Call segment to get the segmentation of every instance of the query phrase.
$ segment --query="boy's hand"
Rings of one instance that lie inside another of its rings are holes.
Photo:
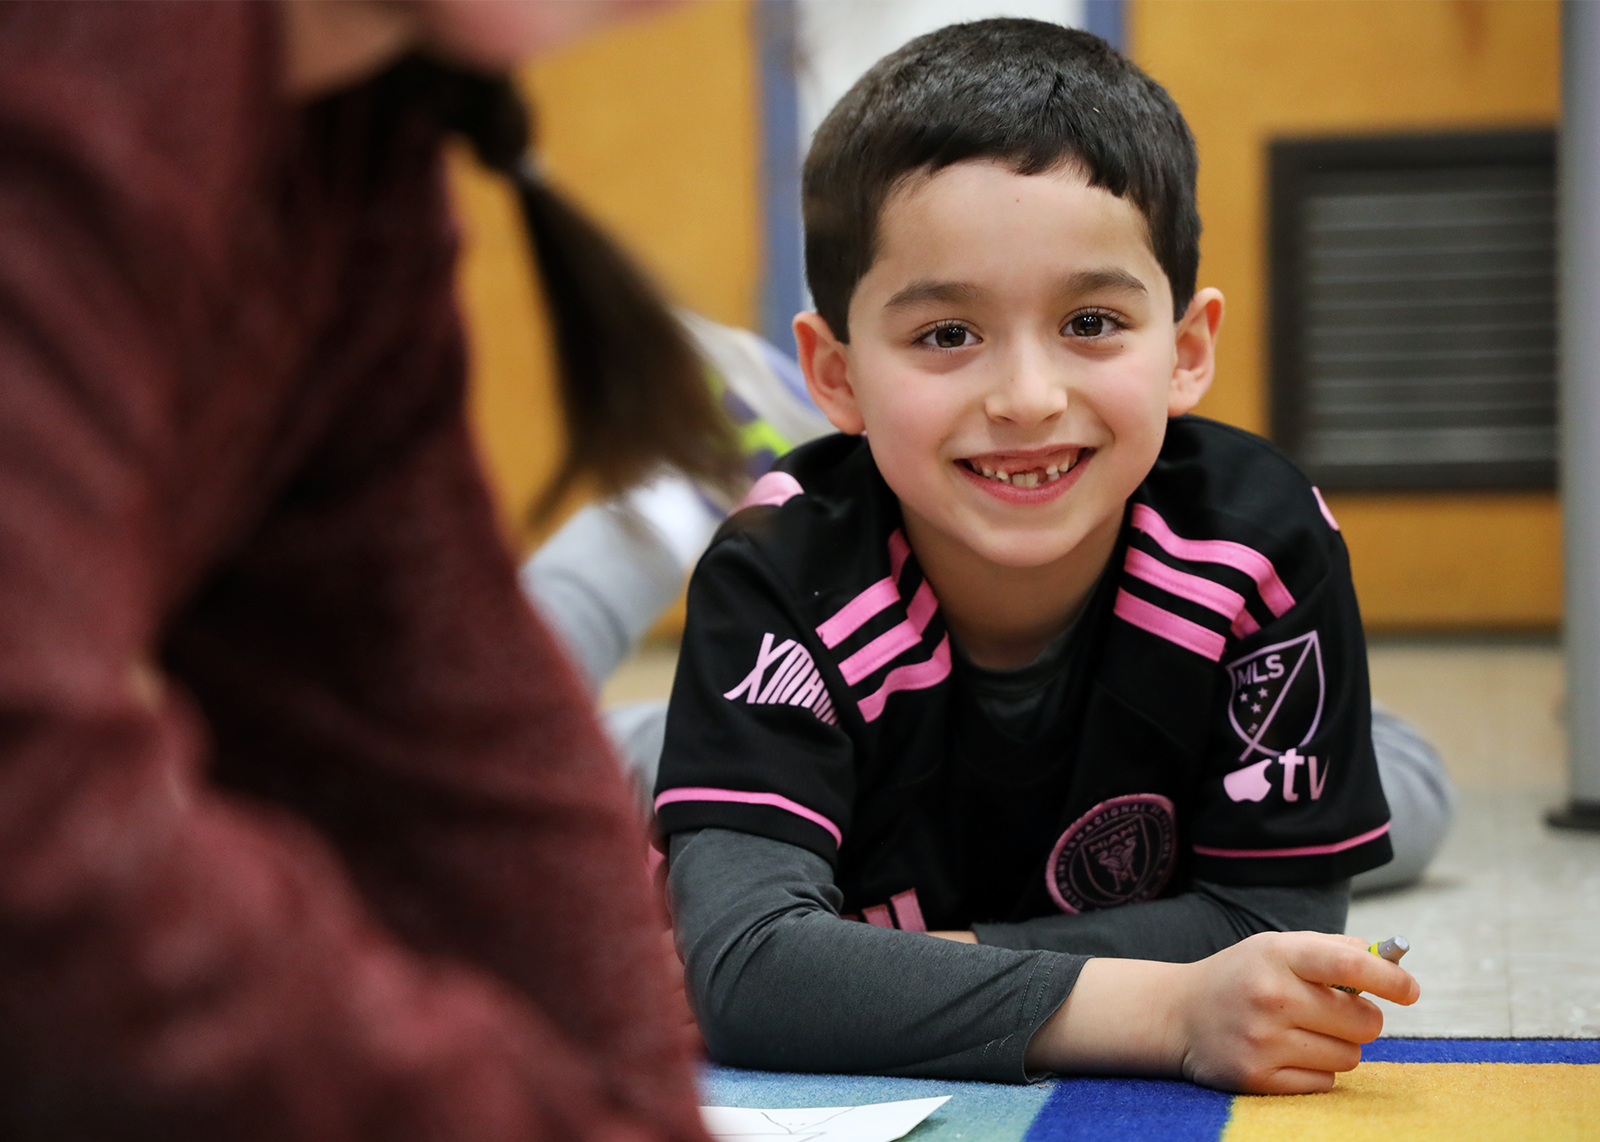
[[[1369,999],[1332,989],[1331,984],[1344,984],[1402,1004],[1414,1003],[1421,989],[1407,971],[1368,952],[1360,939],[1316,933],[1260,933],[1197,963],[1180,965],[1135,960],[1093,959],[1084,968],[1068,1001],[1037,1031],[1026,1053],[1029,1069],[1181,1076],[1206,1086],[1255,1093],[1310,1093],[1332,1089],[1335,1072],[1353,1069],[1360,1062],[1360,1045],[1378,1037],[1383,1015]]]
[[[1382,1012],[1368,999],[1333,989],[1339,983],[1404,1005],[1415,1002],[1421,989],[1403,968],[1370,954],[1360,939],[1316,933],[1263,933],[1192,965],[1184,1016],[1186,1024],[1182,1074],[1201,1085],[1255,1093],[1305,1093],[1327,1091],[1334,1085],[1335,1072],[1353,1070],[1361,1060],[1360,1045],[1376,1038],[1383,1028]]]

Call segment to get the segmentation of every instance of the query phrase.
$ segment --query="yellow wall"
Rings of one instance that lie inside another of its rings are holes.
[[[716,320],[749,327],[757,318],[760,246],[758,80],[748,26],[751,13],[747,0],[713,0],[685,6],[607,31],[529,67],[522,77],[539,119],[539,147],[551,178],[635,254],[674,300]],[[453,187],[466,244],[459,278],[473,358],[473,415],[512,543],[526,548],[546,529],[528,526],[525,514],[559,463],[564,432],[551,378],[548,337],[514,201],[505,187],[458,154],[452,164]]]
[[[1129,0],[1128,22],[1133,57],[1172,93],[1196,133],[1201,157],[1199,200],[1204,226],[1200,282],[1221,287],[1228,301],[1216,386],[1199,411],[1260,432],[1268,428],[1265,144],[1275,136],[1554,124],[1559,112],[1559,7],[1549,0]],[[1352,552],[1358,590],[1369,627],[1554,627],[1561,609],[1559,512],[1552,494],[1329,495]]]

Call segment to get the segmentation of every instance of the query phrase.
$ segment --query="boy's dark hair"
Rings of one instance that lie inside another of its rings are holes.
[[[1176,317],[1182,315],[1195,292],[1200,224],[1195,204],[1197,161],[1194,139],[1174,102],[1163,88],[1098,37],[1082,31],[1028,19],[999,18],[949,26],[913,40],[876,63],[835,106],[817,130],[803,172],[807,279],[818,311],[836,337],[848,341],[847,310],[855,288],[876,259],[879,223],[884,203],[902,181],[915,172],[935,173],[955,163],[982,158],[1006,163],[1020,175],[1040,174],[1073,163],[1083,168],[1090,184],[1131,200],[1146,220],[1151,247],[1173,290]]]

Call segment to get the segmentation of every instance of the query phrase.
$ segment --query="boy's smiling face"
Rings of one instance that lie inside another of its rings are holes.
[[[867,433],[876,464],[903,506],[909,533],[922,561],[1023,569],[1087,559],[1097,575],[1120,527],[1124,503],[1156,461],[1168,417],[1192,410],[1209,383],[1222,300],[1217,290],[1201,290],[1181,321],[1174,322],[1171,288],[1149,245],[1144,219],[1131,202],[1089,185],[1076,167],[1024,177],[997,163],[976,160],[915,177],[889,197],[880,218],[877,258],[850,298],[848,344],[838,342],[816,314],[802,315],[795,324],[802,358],[814,395],[839,429]]]

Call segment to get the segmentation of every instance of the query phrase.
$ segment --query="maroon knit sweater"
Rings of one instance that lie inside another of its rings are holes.
[[[382,1140],[702,1140],[688,1062],[668,1015],[665,969],[624,787],[572,672],[518,593],[463,418],[463,346],[451,290],[454,250],[435,131],[357,90],[299,110],[280,95],[276,9],[255,3],[45,3],[0,6],[0,1137]]]

